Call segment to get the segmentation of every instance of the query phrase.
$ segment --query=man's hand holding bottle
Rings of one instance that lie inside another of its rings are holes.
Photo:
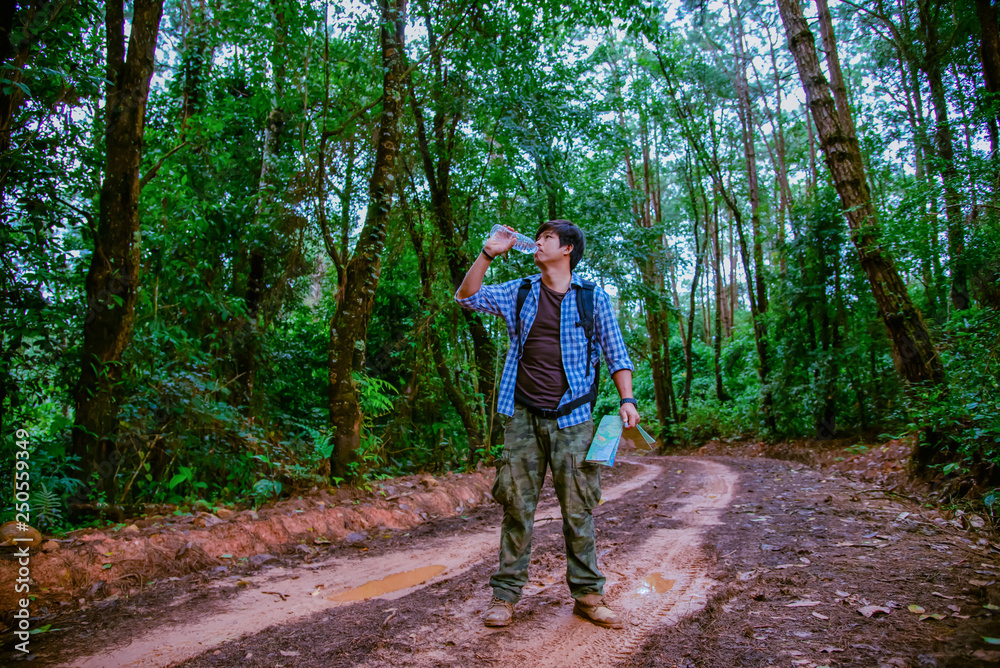
[[[508,226],[504,226],[487,239],[482,250],[492,258],[505,254],[513,248],[516,242],[515,232],[514,229]]]

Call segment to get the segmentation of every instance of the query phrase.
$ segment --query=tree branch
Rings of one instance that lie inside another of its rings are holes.
[[[59,196],[52,194],[53,199],[67,207],[80,215],[85,219],[92,234],[96,235],[96,225],[93,214],[77,207]]]
[[[185,140],[185,141],[171,149],[161,157],[141,179],[139,185],[140,191],[155,177],[158,171],[162,166],[166,159],[170,157],[187,146],[189,141]]]
[[[400,76],[400,80],[407,80],[417,67],[445,46],[449,39],[460,26],[467,13],[476,4],[472,2],[458,18],[454,25],[441,35],[441,39],[436,48],[431,50],[407,68]],[[344,132],[356,119],[369,111],[382,100],[385,94],[381,94],[366,105],[356,111],[335,130],[323,130],[322,136],[337,136]]]

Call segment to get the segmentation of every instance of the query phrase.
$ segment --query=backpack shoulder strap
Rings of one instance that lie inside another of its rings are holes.
[[[583,327],[587,341],[587,365],[592,358],[593,342],[595,335],[594,318],[595,291],[596,285],[593,281],[585,280],[577,288],[577,306],[580,319],[576,324]],[[579,399],[585,402],[590,402],[592,410],[600,388],[600,359],[597,360],[594,372],[594,380],[590,392]]]
[[[576,324],[583,327],[589,343],[592,341],[594,334],[594,292],[596,285],[593,281],[584,280],[581,286],[577,286],[577,307],[580,320]]]
[[[517,319],[520,320],[520,313],[527,296],[531,289],[531,282],[530,278],[523,278],[519,286],[517,295],[516,308]]]
[[[519,286],[516,300],[515,323],[515,331],[518,338],[518,350],[520,353],[521,345],[521,311],[528,295],[531,290],[531,278],[523,278]]]

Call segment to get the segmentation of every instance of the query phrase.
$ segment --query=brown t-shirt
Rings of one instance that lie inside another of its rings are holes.
[[[567,293],[558,293],[548,288],[540,281],[538,312],[523,346],[515,389],[535,406],[545,409],[553,409],[557,407],[561,398],[569,388],[561,357],[560,327],[561,315],[561,302]]]

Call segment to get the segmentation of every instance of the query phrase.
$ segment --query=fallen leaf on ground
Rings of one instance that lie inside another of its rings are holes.
[[[908,610],[913,613],[921,614],[925,612],[925,609],[921,606],[914,604],[908,605]]]
[[[878,613],[890,614],[891,610],[887,607],[870,605],[858,609],[858,612],[868,618],[870,618],[874,615]]]
[[[279,650],[280,655],[283,656],[290,657],[299,656],[301,652],[295,651],[287,651]]]
[[[934,613],[932,614],[924,614],[919,617],[919,621],[923,621],[927,619],[932,619],[940,621],[946,618],[946,615],[939,613]]]
[[[817,601],[804,600],[800,600],[786,605],[785,607],[811,607],[821,605],[821,602]]]
[[[996,645],[1000,645],[1000,638],[985,637],[984,635],[983,639],[987,644]]]
[[[818,651],[821,653],[826,653],[843,652],[843,649],[830,646],[822,648]]]
[[[820,613],[814,611],[814,612],[810,613],[815,617],[822,620],[827,620],[830,618],[829,617]]]
[[[844,598],[850,596],[849,592],[847,592],[838,590],[835,592],[837,596]]]
[[[993,663],[1000,662],[1000,651],[982,650],[978,650],[972,654],[972,658],[989,663]]]
[[[980,580],[968,580],[969,584],[973,586],[979,587],[983,587],[987,586],[991,584],[991,582]]]
[[[949,596],[939,592],[932,592],[932,595],[935,596],[949,600],[954,600],[955,597]]]

